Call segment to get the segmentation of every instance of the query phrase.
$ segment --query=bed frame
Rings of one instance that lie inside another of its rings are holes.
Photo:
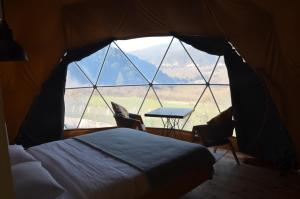
[[[213,171],[209,172],[205,174],[199,171],[203,171],[200,167],[194,166],[189,169],[189,171],[179,176],[149,193],[140,198],[143,199],[173,199],[178,198],[189,192],[201,184],[208,180],[212,178],[211,173],[213,173]]]

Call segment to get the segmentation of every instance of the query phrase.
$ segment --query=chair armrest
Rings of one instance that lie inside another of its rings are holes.
[[[229,122],[225,122],[220,124],[211,125],[212,130],[218,134],[219,135],[223,137],[227,137],[227,138],[232,136],[235,125],[235,121],[227,121]]]
[[[232,121],[228,122],[226,122],[219,124],[200,125],[194,126],[192,131],[195,137],[195,135],[197,135],[201,136],[204,139],[220,139],[227,138],[231,136],[232,136],[234,127],[234,122]]]
[[[142,123],[140,124],[144,124],[143,121],[143,120],[141,116],[141,115],[129,113],[129,117],[133,119],[138,120]]]
[[[192,132],[195,138],[195,136],[200,136],[205,138],[209,136],[210,130],[208,125],[195,125],[197,126],[193,126]]]

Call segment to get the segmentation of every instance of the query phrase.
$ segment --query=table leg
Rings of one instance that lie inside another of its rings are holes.
[[[180,130],[180,124],[179,126],[180,119],[176,118],[169,118],[167,117],[165,122],[163,122],[164,128],[165,130],[164,135],[167,136],[176,138],[183,139],[183,137],[181,133],[177,132],[176,131],[176,130]]]
[[[166,118],[166,121],[164,123],[164,128],[165,130],[164,135],[167,136],[171,136],[172,132],[171,134],[172,124],[172,123],[170,118]]]
[[[173,122],[175,137],[176,137],[180,139],[183,139],[183,137],[181,133],[180,132],[176,132],[176,126],[178,131],[179,129],[180,131],[180,124],[179,126],[180,120],[181,119],[178,119],[174,118],[174,124]]]

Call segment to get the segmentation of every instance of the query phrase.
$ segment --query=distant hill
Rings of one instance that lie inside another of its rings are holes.
[[[134,68],[133,64],[142,72],[148,81],[151,81],[163,56],[163,51],[165,51],[167,46],[159,45],[158,45],[137,51],[134,51],[126,54],[132,62],[132,63],[125,57],[119,49],[112,47],[110,48],[99,79],[98,85],[121,85],[142,84],[146,84],[148,83],[138,71]],[[155,83],[189,83],[202,81],[202,79],[190,58],[185,52],[179,42],[173,42],[169,51],[162,64],[161,69],[157,74],[157,79],[155,79]],[[91,79],[91,81],[96,82],[96,81],[107,47],[87,57],[78,62],[77,62]],[[185,45],[190,54],[201,71],[211,70],[211,66],[215,64],[217,57],[215,56],[211,56],[203,52],[195,50],[190,45]],[[88,82],[81,72],[75,70],[76,65],[72,64],[69,67],[67,83],[71,81],[77,86],[79,85],[88,86]]]
[[[161,45],[157,45],[149,47],[144,49],[138,50],[131,52],[134,56],[141,57],[155,65],[159,64],[162,58],[164,53],[169,45],[163,44]],[[193,47],[189,45],[184,43],[184,45],[187,50],[188,51],[198,67],[205,67],[209,66],[214,65],[217,59],[217,56],[207,54],[207,53],[194,49]],[[178,65],[182,66],[187,65],[190,61],[189,57],[187,57],[183,47],[182,46],[178,41],[179,40],[174,40],[170,47],[168,54],[167,52],[167,57],[174,58],[172,59],[178,61]]]
[[[162,73],[166,74],[170,77],[180,79],[180,83],[188,83],[203,82],[202,76],[200,76],[195,65],[196,64],[202,73],[205,77],[210,75],[212,69],[216,62],[218,57],[213,55],[210,55],[204,52],[197,50],[191,46],[184,43],[183,42],[184,48],[181,44],[178,39],[174,39],[162,63],[160,70]],[[154,64],[157,68],[168,46],[169,45],[164,44],[158,45],[144,49],[139,50],[131,52],[133,54],[138,57],[142,58],[153,64]],[[186,54],[185,48],[188,52]],[[192,62],[191,57],[193,60]]]
[[[143,77],[120,51],[116,48],[110,48],[110,49],[105,62],[99,78],[98,85],[125,85],[144,84],[148,84],[147,80]],[[96,82],[103,59],[101,59],[105,54],[105,50],[101,50],[77,62],[81,67],[88,77],[91,77],[92,82]],[[68,71],[67,82],[67,87],[86,86],[90,86],[85,76],[81,72],[76,69],[78,67],[73,63],[69,65]],[[156,66],[146,61],[141,59],[134,55],[128,54],[127,55],[137,67],[141,71],[150,83],[157,69]],[[166,82],[176,83],[176,78],[173,78],[161,72],[158,72],[162,78],[163,81]]]

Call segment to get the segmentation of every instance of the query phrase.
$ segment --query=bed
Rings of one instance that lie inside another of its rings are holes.
[[[120,198],[124,199],[137,198],[176,198],[192,189],[203,182],[213,177],[213,165],[215,161],[210,152],[204,147],[200,145],[177,140],[170,138],[159,136],[136,130],[124,128],[117,128],[76,137],[75,138],[52,142],[29,148],[26,152],[36,161],[40,161],[42,166],[49,174],[62,190],[54,197],[59,199],[88,198],[115,199]]]

